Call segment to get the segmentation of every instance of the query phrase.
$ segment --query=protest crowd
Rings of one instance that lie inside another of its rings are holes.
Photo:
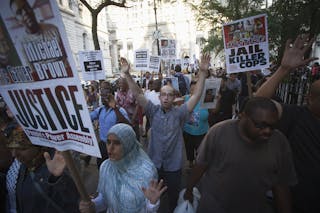
[[[176,63],[170,65],[166,74],[161,68],[159,72],[145,71],[142,79],[138,82],[133,77],[133,65],[125,58],[120,58],[121,77],[114,82],[106,80],[92,81],[87,85],[82,87],[90,119],[83,121],[74,115],[68,120],[77,121],[82,129],[88,131],[82,123],[92,123],[96,136],[101,157],[97,157],[94,168],[99,175],[96,192],[86,198],[79,189],[79,184],[75,179],[65,152],[34,144],[19,123],[23,120],[19,115],[14,116],[9,106],[1,98],[0,107],[1,119],[0,150],[0,212],[16,213],[25,212],[65,212],[152,213],[156,212],[167,213],[195,212],[204,213],[277,213],[320,213],[320,181],[320,95],[319,62],[314,62],[317,58],[305,57],[306,52],[310,49],[314,41],[306,35],[299,35],[296,39],[287,41],[282,59],[278,66],[266,74],[259,70],[237,73],[211,67],[211,57],[209,53],[202,54],[197,66],[191,67]],[[303,104],[286,104],[277,91],[284,79],[293,73],[311,63],[310,80]],[[31,28],[41,30],[31,37],[35,39],[42,34],[47,36],[51,35],[60,42],[61,36],[56,27],[35,23]],[[81,170],[96,158],[74,151],[70,152],[77,169]],[[32,8],[23,0],[12,0],[12,8],[32,14]],[[65,77],[71,78],[73,74],[62,48],[60,56],[66,68]],[[70,98],[65,89],[60,93],[76,103],[75,87],[70,86]],[[262,50],[257,44],[251,51],[255,51],[261,61],[266,63]],[[231,50],[232,64],[242,56],[235,56],[244,50]],[[33,79],[40,81],[56,77],[44,75]],[[234,48],[238,44],[230,39],[229,47]],[[184,170],[188,170],[186,181],[183,187]],[[58,105],[50,103],[54,110],[59,112]],[[60,105],[65,114],[69,108],[64,105]],[[32,115],[25,118],[32,124]],[[27,98],[21,95],[21,103]],[[210,87],[217,82],[217,88]],[[76,104],[79,112],[82,107]],[[67,125],[61,118],[60,123]],[[35,119],[41,120],[39,114]],[[260,30],[254,33],[264,33]],[[17,100],[20,97],[16,91]],[[35,21],[30,18],[27,22]]]
[[[183,151],[186,151],[190,173],[183,198],[193,203],[193,187],[198,187],[201,195],[196,212],[319,212],[318,202],[320,182],[319,151],[320,82],[316,78],[311,86],[306,106],[285,105],[271,99],[274,95],[279,84],[288,73],[298,67],[311,62],[313,58],[303,60],[302,56],[307,48],[302,45],[308,41],[308,48],[311,42],[304,37],[298,37],[291,48],[288,43],[280,66],[260,87],[254,88],[254,97],[249,98],[244,75],[219,73],[219,77],[209,71],[210,55],[204,54],[201,59],[199,69],[184,89],[185,95],[180,91],[174,89],[169,79],[156,79],[148,72],[141,88],[130,75],[130,63],[125,59],[121,58],[121,67],[123,74],[117,89],[113,90],[111,83],[104,81],[90,87],[87,100],[89,108],[93,107],[90,114],[92,121],[97,120],[97,131],[102,159],[97,158],[97,168],[99,172],[99,180],[96,197],[89,201],[81,201],[72,179],[65,168],[65,164],[62,154],[50,148],[32,145],[11,114],[9,108],[3,104],[1,108],[1,140],[7,143],[1,143],[1,212],[104,212],[107,208],[109,212],[158,212],[162,193],[167,195],[165,211],[173,212],[176,207],[181,185]],[[200,107],[200,100],[205,80],[213,76],[222,79],[215,109],[205,109]],[[264,76],[257,71],[250,73],[253,87]],[[142,147],[139,142],[140,138],[148,142]],[[178,64],[175,70],[182,75],[181,68]]]

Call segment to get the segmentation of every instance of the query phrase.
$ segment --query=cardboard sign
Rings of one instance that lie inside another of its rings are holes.
[[[135,53],[134,62],[134,66],[135,70],[144,71],[148,71],[149,54],[149,50],[147,49],[139,49],[141,50],[136,50]]]
[[[165,77],[164,80],[164,85],[168,85],[167,84],[172,86],[175,90],[179,91],[179,87],[178,78],[176,77],[170,76],[172,77]]]
[[[184,70],[189,71],[190,59],[189,58],[185,58],[183,59],[182,60],[182,70]]]
[[[33,4],[35,1],[26,1],[24,5],[13,1],[10,7],[10,0],[5,0],[1,2],[0,13],[0,34],[1,44],[6,44],[1,50],[1,61],[0,75],[1,79],[0,92],[16,119],[22,127],[32,143],[44,146],[53,147],[61,151],[72,149],[81,152],[98,157],[101,156],[96,138],[84,97],[83,92],[73,58],[71,50],[66,39],[66,35],[58,6],[56,0],[46,1],[41,4]],[[19,19],[21,10],[29,11],[23,15],[29,18]]]
[[[95,80],[101,80],[105,79],[106,75],[105,76],[104,68],[102,52],[101,50],[96,50],[94,51],[80,51],[79,54],[79,61],[82,72],[83,79],[86,81]]]
[[[205,80],[205,85],[204,90],[200,99],[200,107],[209,109],[210,108],[215,108],[217,103],[217,96],[220,88],[221,82],[221,78],[210,78]]]
[[[150,56],[149,59],[149,71],[153,72],[157,72],[155,73],[159,72],[160,67],[161,57],[159,56]]]
[[[238,20],[224,25],[223,26],[224,44],[226,59],[226,67],[227,73],[245,72],[259,69],[263,69],[269,67],[269,52],[268,43],[267,22],[267,18],[265,14],[260,15]]]
[[[160,39],[160,48],[161,56],[163,59],[176,58],[176,40],[172,39]]]

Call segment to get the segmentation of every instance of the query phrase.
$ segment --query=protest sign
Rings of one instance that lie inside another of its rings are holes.
[[[102,52],[101,50],[96,50],[94,51],[80,51],[79,54],[79,61],[82,73],[82,76],[85,81],[96,80],[101,80],[105,79],[106,75],[105,75],[103,59]]]
[[[97,157],[101,156],[93,127],[90,118],[71,50],[66,39],[67,37],[56,0],[45,1],[40,4],[25,0],[6,0],[1,2],[0,13],[0,35],[1,43],[8,44],[1,53],[0,84],[0,92],[16,119],[25,131],[30,140],[34,144],[56,148],[58,150],[63,151],[71,149]],[[26,13],[22,20],[21,9]]]
[[[176,58],[176,40],[172,39],[160,39],[160,48],[161,56],[163,59]]]
[[[176,59],[175,60],[175,66],[179,65],[181,68],[182,60],[183,59],[178,58]]]
[[[203,108],[215,108],[217,103],[217,96],[220,88],[221,82],[221,78],[210,78],[205,80],[205,85],[204,90],[200,99],[200,103],[201,103],[200,107]]]
[[[139,49],[141,50],[136,50],[134,56],[135,54],[134,61],[134,66],[135,70],[144,71],[148,71],[149,54],[149,50],[147,49]]]
[[[157,72],[155,73],[159,72],[160,67],[161,57],[157,56],[150,56],[149,59],[149,71],[153,72]]]
[[[173,58],[174,59],[167,59],[166,62],[167,60],[170,65],[169,68],[170,66],[170,70],[174,70],[175,66],[175,60],[177,59]]]
[[[190,62],[190,58],[186,58],[182,59],[182,70],[189,71],[188,69],[189,69]]]
[[[176,77],[172,77],[173,76],[169,77],[165,77],[164,80],[164,84],[167,85],[171,85],[175,90],[179,91],[179,89],[178,78]]]
[[[268,41],[267,22],[267,18],[265,14],[260,15],[238,20],[233,22],[228,23],[223,26],[224,45],[226,58],[226,67],[227,73],[233,73],[250,71],[259,69],[263,69],[269,67],[269,54]]]

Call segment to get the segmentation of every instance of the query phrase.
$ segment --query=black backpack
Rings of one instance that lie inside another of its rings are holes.
[[[183,96],[187,94],[187,85],[184,77],[183,74],[179,73],[180,74],[177,74],[174,76],[178,78],[179,90],[180,94]]]

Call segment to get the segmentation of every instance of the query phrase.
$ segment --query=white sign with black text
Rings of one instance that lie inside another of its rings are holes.
[[[105,76],[103,60],[102,51],[100,50],[97,50],[93,51],[80,51],[79,54],[79,61],[82,73],[83,79],[83,80],[87,81],[94,80],[101,80],[105,79],[106,76]]]
[[[135,51],[134,64],[134,69],[140,71],[148,71],[149,50],[147,49],[140,49]]]
[[[160,67],[161,57],[159,56],[150,56],[149,59],[149,71],[153,72],[157,72],[155,73],[159,72]]]

